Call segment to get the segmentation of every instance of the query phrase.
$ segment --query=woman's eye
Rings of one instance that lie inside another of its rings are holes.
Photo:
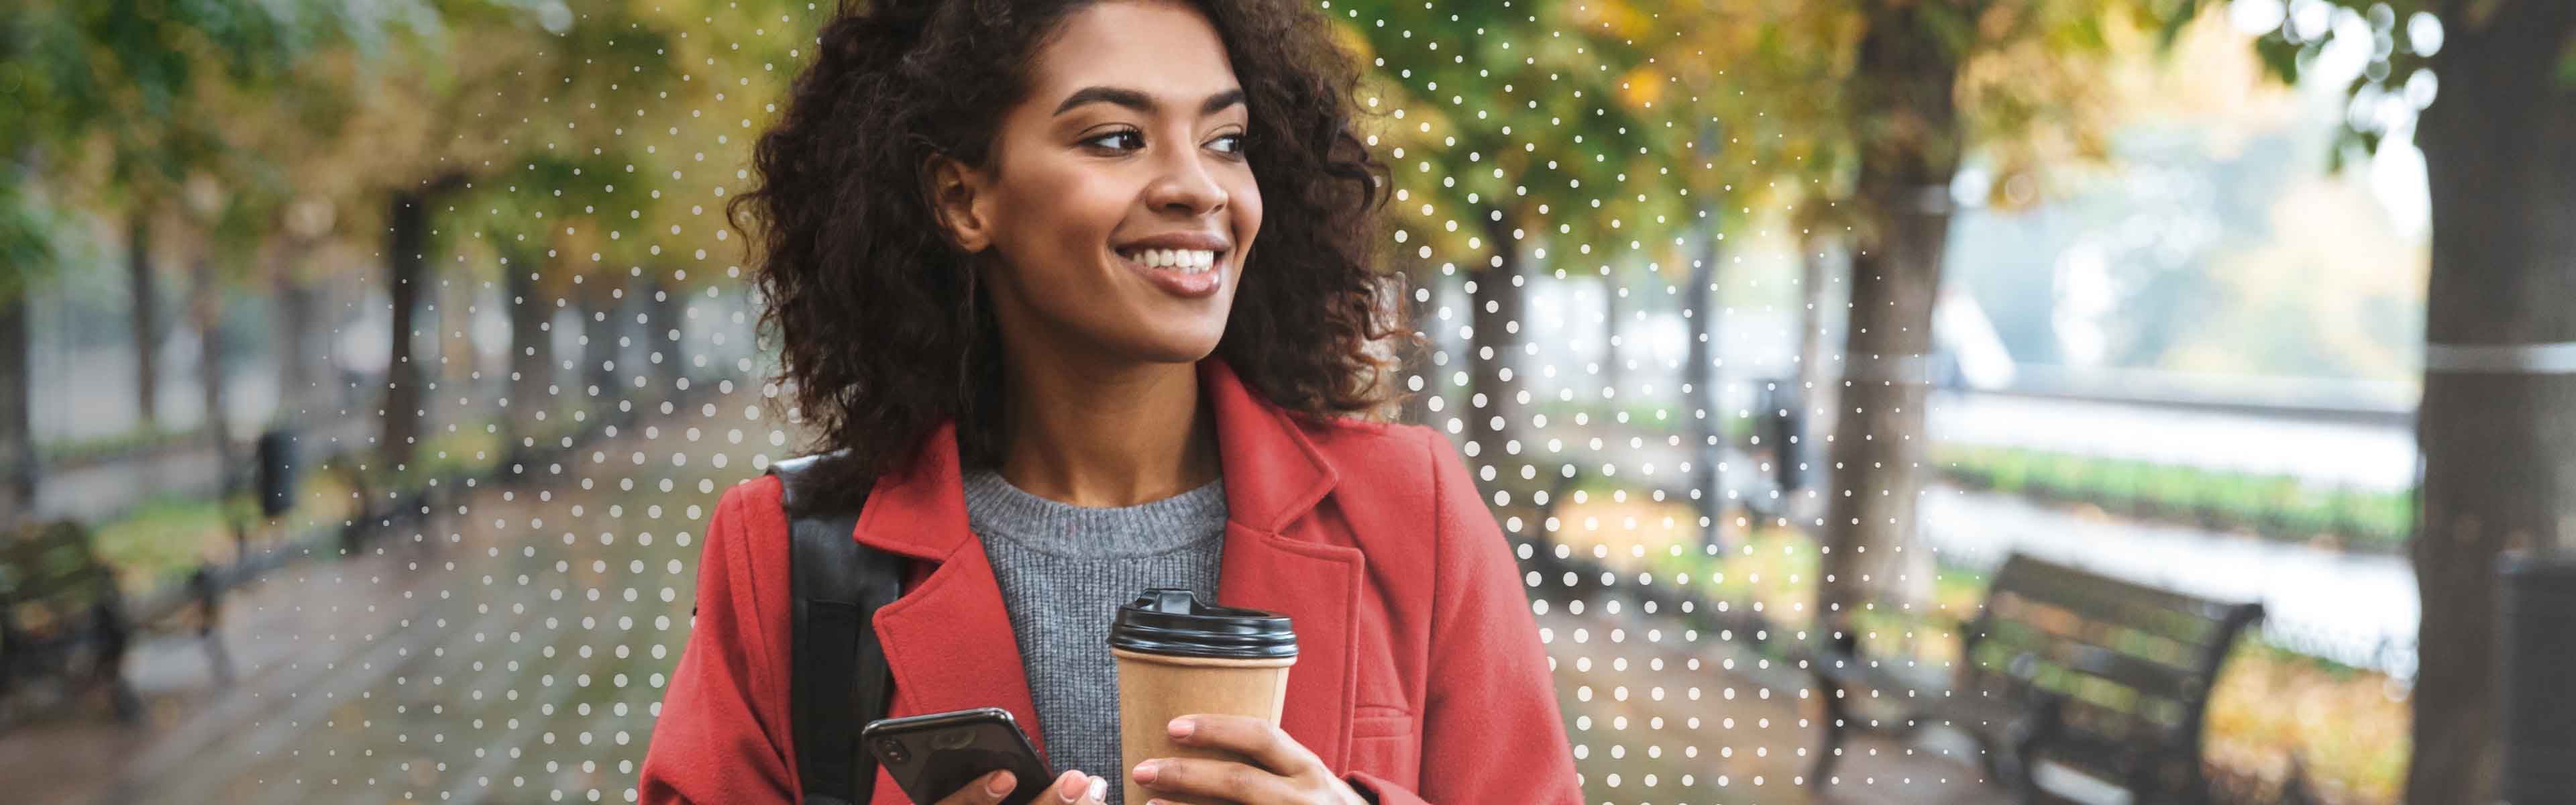
[[[1120,138],[1132,139],[1141,141],[1142,136],[1141,132],[1130,129],[1110,132],[1085,140],[1086,144],[1098,144]],[[1243,142],[1247,136],[1238,133],[1225,135],[1218,138],[1218,142],[1232,141],[1232,145],[1219,149],[1225,153],[1239,155],[1243,154]],[[1114,145],[1104,146],[1114,150],[1125,150]]]
[[[1098,143],[1102,141],[1120,137],[1141,139],[1141,133],[1133,130],[1120,130],[1101,135],[1090,139],[1085,143]]]

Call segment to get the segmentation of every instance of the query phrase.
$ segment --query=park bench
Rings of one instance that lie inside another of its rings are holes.
[[[0,534],[0,700],[31,679],[62,678],[74,696],[96,685],[107,685],[117,718],[130,722],[141,716],[141,701],[122,673],[122,659],[140,621],[154,620],[150,611],[139,620],[119,588],[114,571],[95,551],[91,531],[74,521],[57,521]],[[205,570],[193,575],[183,596],[196,602],[202,615],[198,630],[215,659],[219,675],[228,676],[229,666],[212,634],[216,618],[215,583]],[[147,604],[143,610],[174,609],[179,607]]]
[[[1936,724],[1962,731],[1976,739],[1984,772],[2020,802],[2036,802],[2042,791],[2033,769],[2043,760],[2128,791],[2132,803],[2202,803],[2210,799],[2201,764],[2202,733],[2213,680],[2239,634],[2262,617],[2261,604],[2212,601],[2014,553],[1995,574],[1979,614],[1958,628],[1961,660],[1946,680],[1900,671],[1913,663],[1858,657],[1854,635],[1842,633],[1806,658],[1824,700],[1826,736],[1809,784],[1830,782],[1848,734],[1858,730],[1906,735]]]

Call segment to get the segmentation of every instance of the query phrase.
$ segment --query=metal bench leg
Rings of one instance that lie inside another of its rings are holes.
[[[11,699],[16,687],[15,679],[23,662],[23,641],[13,632],[9,630],[4,618],[0,618],[0,727],[5,727],[14,719],[14,710],[10,708]]]
[[[2008,785],[2015,802],[2030,805],[2040,802],[2040,792],[2035,779],[2039,747],[2044,744],[2054,730],[2059,718],[2059,701],[2052,697],[2043,701],[2029,714],[2009,726],[2005,735],[2009,750],[2007,754],[2008,765],[1999,780]]]
[[[211,566],[202,566],[191,576],[190,585],[197,599],[201,614],[199,636],[208,653],[213,678],[218,687],[230,687],[236,679],[235,670],[228,653],[223,646],[218,626],[220,615],[220,587]]]
[[[103,682],[107,686],[114,713],[118,720],[130,725],[139,722],[142,716],[142,702],[123,672],[123,661],[131,636],[131,628],[123,616],[121,604],[111,597],[110,603],[102,603],[93,612],[102,638],[101,653],[94,675],[93,683]]]

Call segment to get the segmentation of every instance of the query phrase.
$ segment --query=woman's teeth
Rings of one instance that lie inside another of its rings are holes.
[[[1216,252],[1207,250],[1173,249],[1148,249],[1139,251],[1122,252],[1122,256],[1153,268],[1172,268],[1181,273],[1198,273],[1208,270],[1212,267]]]

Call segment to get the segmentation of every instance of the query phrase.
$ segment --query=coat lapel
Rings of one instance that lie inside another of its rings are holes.
[[[861,512],[856,537],[861,543],[912,558],[930,570],[912,589],[873,614],[873,622],[896,683],[890,718],[993,706],[1005,708],[1043,754],[1045,750],[1023,664],[997,581],[980,542],[972,537],[966,515],[953,422],[938,426],[909,472],[879,478]]]
[[[1242,385],[1229,367],[1213,358],[1201,362],[1202,387],[1218,420],[1221,461],[1228,492],[1229,517],[1217,591],[1219,604],[1287,613],[1299,635],[1299,658],[1290,672],[1281,728],[1335,770],[1347,767],[1349,716],[1355,709],[1354,623],[1364,569],[1360,550],[1312,539],[1321,526],[1305,515],[1334,488],[1340,477],[1293,420]]]
[[[1313,540],[1313,521],[1300,522],[1338,483],[1338,475],[1292,419],[1247,388],[1221,359],[1210,357],[1198,363],[1199,388],[1215,418],[1229,510],[1218,585],[1218,603],[1288,613],[1299,633],[1300,658],[1291,673],[1282,728],[1336,769],[1344,767],[1354,683],[1352,633],[1363,569],[1358,549]],[[1008,710],[1043,754],[1045,747],[1018,647],[990,561],[968,526],[954,419],[942,423],[924,438],[909,471],[879,478],[860,516],[855,537],[861,543],[918,560],[928,572],[901,597],[872,616],[896,681],[891,717],[995,706]]]

